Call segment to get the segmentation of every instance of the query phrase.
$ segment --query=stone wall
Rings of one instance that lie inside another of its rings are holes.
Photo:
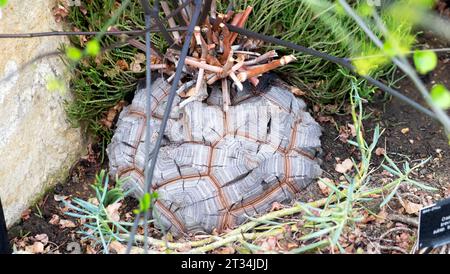
[[[79,156],[82,149],[81,133],[79,129],[71,128],[67,121],[64,109],[64,100],[70,100],[70,92],[49,91],[46,87],[49,79],[64,75],[65,67],[58,56],[48,57],[36,61],[22,69],[27,62],[31,61],[40,54],[56,51],[62,42],[67,42],[66,38],[58,37],[47,37],[43,38],[15,39],[0,39],[0,193],[8,225],[18,220],[22,212],[47,189],[59,181],[63,181],[71,165]],[[51,11],[55,4],[53,0],[35,0],[31,1],[15,0],[9,0],[7,6],[0,11],[0,33],[18,33],[60,30],[61,26],[56,23]],[[14,73],[13,77],[4,78]]]

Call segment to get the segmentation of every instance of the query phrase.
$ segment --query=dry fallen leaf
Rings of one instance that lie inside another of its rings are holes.
[[[116,202],[116,203],[108,205],[106,209],[107,214],[110,220],[117,222],[120,220],[120,216],[119,209],[122,204],[120,202]]]
[[[360,222],[364,224],[370,223],[374,221],[376,221],[376,216],[372,215],[365,211],[363,215],[364,217],[364,219]]]
[[[127,249],[126,246],[117,241],[112,241],[109,246],[110,250],[111,250],[117,253],[118,254],[125,254]]]
[[[73,222],[69,220],[63,219],[62,218],[59,222],[60,228],[72,228],[76,227],[76,224]]]
[[[344,143],[348,143],[347,142],[350,136],[350,130],[345,126],[340,126],[339,132],[339,136],[338,136],[340,141]]]
[[[327,196],[331,193],[331,189],[324,183],[325,180],[325,182],[333,185],[334,184],[333,180],[332,180],[328,178],[324,178],[322,179],[317,181],[317,183],[323,195]]]
[[[142,71],[142,66],[138,63],[134,61],[133,62],[132,61],[130,65],[130,69],[132,72],[136,72],[137,73]]]
[[[60,195],[54,195],[54,200],[58,202],[65,200],[69,197],[68,196]]]
[[[83,48],[88,40],[85,35],[79,35],[79,40],[81,48],[82,46]],[[75,27],[73,27],[73,31],[76,32],[80,32],[81,30],[79,28]]]
[[[110,128],[111,128],[116,118],[126,104],[127,103],[123,100],[121,100],[114,106],[109,109],[108,110],[101,120],[100,123],[109,129]]]
[[[290,90],[294,95],[300,96],[304,96],[306,93],[299,88],[297,87],[291,87]]]
[[[405,200],[400,202],[404,208],[407,214],[413,214],[418,215],[418,213],[422,208],[423,206],[420,204],[415,203],[411,202],[407,201],[409,200]]]
[[[40,242],[44,245],[46,245],[48,243],[49,239],[47,234],[39,234],[35,236],[34,237],[35,240]]]
[[[27,252],[35,254],[42,253],[44,252],[44,244],[40,242],[35,242],[34,244],[26,247],[25,250]]]
[[[271,212],[273,211],[277,211],[285,207],[281,204],[277,202],[273,202],[270,210]]]
[[[409,128],[402,128],[401,130],[402,134],[408,134],[410,130]]]
[[[341,163],[336,165],[335,170],[340,173],[345,173],[351,170],[353,166],[353,161],[347,158]]]
[[[86,254],[94,254],[98,253],[96,251],[92,246],[88,245],[86,247]]]
[[[52,12],[55,18],[55,21],[58,23],[62,21],[64,19],[69,15],[69,12],[67,8],[62,5],[58,5],[52,9]]]
[[[378,213],[376,217],[377,217],[375,221],[376,223],[381,224],[385,222],[386,222],[388,213],[386,211],[384,207],[378,212]]]
[[[58,225],[60,220],[60,217],[58,215],[54,214],[53,213],[51,220],[48,222],[53,225]]]
[[[356,137],[356,130],[354,125],[352,124],[347,124],[347,125],[350,130],[350,134],[351,132],[352,137]]]
[[[384,155],[385,153],[385,149],[380,147],[379,147],[375,150],[375,154],[378,156]]]
[[[127,62],[125,60],[121,59],[122,60],[118,60],[116,64],[119,68],[120,70],[125,71],[129,70],[129,66]]]
[[[235,253],[235,249],[231,247],[222,247],[218,249],[217,249],[215,253],[218,254],[233,254]]]
[[[31,210],[32,209],[27,208],[29,209],[26,209],[26,210],[22,212],[21,217],[22,220],[24,221],[29,219],[30,218]]]
[[[263,250],[267,251],[271,251],[276,250],[277,242],[278,242],[277,238],[273,236],[269,236],[268,238],[264,239],[260,245],[262,249]]]
[[[333,117],[329,116],[321,116],[323,115],[320,116],[317,118],[318,122],[323,123],[329,122],[334,123],[334,121]]]

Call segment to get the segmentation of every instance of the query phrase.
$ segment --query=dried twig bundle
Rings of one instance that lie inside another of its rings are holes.
[[[258,77],[265,73],[285,65],[297,59],[292,55],[284,56],[279,59],[273,59],[279,57],[274,50],[261,54],[257,50],[261,43],[245,37],[238,37],[237,33],[230,32],[224,23],[229,23],[234,26],[243,27],[248,19],[253,8],[249,6],[243,12],[235,12],[230,10],[225,14],[218,13],[214,3],[210,11],[211,17],[216,19],[214,24],[210,24],[208,19],[204,21],[202,25],[195,28],[194,35],[190,43],[191,47],[183,69],[185,82],[180,84],[178,94],[183,94],[187,101],[180,104],[184,107],[188,102],[207,99],[207,94],[198,94],[207,92],[207,85],[211,86],[218,81],[223,88],[223,94],[224,110],[226,110],[230,100],[231,89],[243,90],[243,82],[247,81],[256,87],[259,82]],[[163,59],[166,64],[161,64],[151,69],[163,68],[165,73],[173,74],[170,70],[176,67],[179,61],[179,51],[171,47]],[[180,45],[184,37],[177,32],[171,32],[174,43]],[[170,6],[162,0],[161,5],[166,16],[171,13]],[[190,17],[189,12],[182,13],[185,22],[189,22]],[[178,27],[173,19],[168,22],[171,28]]]

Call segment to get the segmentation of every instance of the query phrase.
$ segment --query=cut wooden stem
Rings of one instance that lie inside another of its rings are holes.
[[[227,61],[223,67],[223,72],[221,74],[217,75],[222,78],[226,77],[229,72],[232,68],[234,64],[235,60],[232,56],[232,52],[230,52],[230,56]]]
[[[238,90],[241,91],[243,90],[243,86],[241,82],[234,72],[230,72],[230,74],[229,75],[235,84]]]
[[[217,5],[216,0],[212,0],[211,2],[210,11],[210,17],[214,19],[218,18],[217,17]]]
[[[256,87],[259,83],[259,79],[256,77],[252,77],[247,80],[252,84],[252,85]]]
[[[196,42],[197,46],[201,46],[202,45],[201,40],[201,28],[198,26],[197,25],[194,29],[194,35]]]
[[[196,26],[195,29],[196,39],[197,43],[201,48],[201,62],[199,62],[203,65],[206,65],[206,59],[208,55],[208,50],[207,45],[202,36],[200,31],[200,27]],[[200,67],[197,79],[196,88],[195,86],[194,96],[198,94],[201,87],[202,87],[204,79],[204,75],[205,69]]]
[[[168,65],[166,64],[151,64],[150,69],[151,67],[151,70],[166,69],[168,68]]]
[[[236,60],[236,64],[231,68],[231,72],[232,71],[234,72],[239,70],[244,64],[244,59],[245,59],[243,55],[239,55],[237,59]]]
[[[235,52],[234,50],[235,54],[244,54],[248,55],[261,56],[261,54],[257,52],[246,51],[240,50],[235,50]]]
[[[164,13],[165,13],[166,16],[169,16],[171,13],[171,11],[167,2],[165,1],[161,1],[160,3]],[[180,32],[174,31],[176,32],[172,32],[172,34],[174,37],[176,43],[179,44],[181,41],[181,37],[179,33]],[[171,17],[168,19],[168,23],[171,28],[175,28],[177,26],[175,21],[173,17]]]
[[[230,24],[234,26],[237,26],[242,17],[243,13],[237,13],[233,18],[233,19]]]
[[[233,16],[234,15],[234,11],[232,10],[228,10],[224,17],[224,22],[228,22]]]
[[[248,79],[249,78],[257,76],[269,71],[285,65],[297,59],[292,55],[287,55],[289,56],[284,56],[281,58],[277,60],[275,60],[267,64],[262,65],[254,68],[247,71],[240,72],[238,76],[238,79],[242,82]]]
[[[211,85],[215,83],[218,80],[222,78],[225,78],[230,75],[231,72],[235,72],[239,70],[243,65],[244,61],[242,57],[238,57],[237,62],[237,63],[232,66],[231,69],[225,70],[225,66],[224,68],[224,72],[220,75],[216,74],[210,78],[208,79],[207,84]]]
[[[141,50],[145,52],[146,51],[146,47],[145,44],[144,44],[139,41],[135,39],[132,39],[128,40],[128,43],[136,48]],[[164,60],[163,59],[162,55],[152,44],[151,47],[151,56],[155,57],[156,58],[160,61]],[[118,31],[120,30],[114,27],[110,27],[109,30],[112,31]],[[127,35],[122,36],[126,39],[130,36]]]
[[[207,81],[207,84],[210,85],[214,84],[217,80],[221,79],[217,74],[213,74]]]
[[[177,94],[181,96],[183,92],[184,92],[193,86],[196,82],[196,80],[192,80],[187,82],[186,82],[181,85],[176,91]],[[184,97],[183,95],[182,97]]]
[[[218,31],[219,30],[219,26],[223,21],[224,15],[222,14],[218,14],[217,19],[213,24],[213,28],[212,28],[214,32]]]
[[[206,60],[207,63],[214,66],[220,66],[218,67],[222,66],[222,65],[217,58],[211,55],[207,55]]]
[[[230,36],[233,34],[229,32],[229,31],[225,24],[221,23],[223,24],[220,24],[220,28],[222,29],[222,34],[223,40],[221,40],[223,44],[223,53],[220,59],[219,59],[222,64],[224,64],[228,59],[230,55],[231,49]]]
[[[220,67],[215,66],[207,64],[202,63],[196,60],[198,60],[198,59],[191,57],[186,57],[185,63],[190,66],[198,68],[202,68],[209,71],[217,73],[222,73],[223,69]]]
[[[223,104],[223,108],[224,112],[228,112],[230,103],[230,95],[228,87],[228,80],[224,78],[223,80],[222,78],[222,88]]]
[[[245,24],[248,19],[249,16],[253,8],[250,6],[249,5],[243,13],[237,25],[237,27],[244,27]],[[235,40],[236,39],[238,34],[236,33],[232,33],[232,34],[229,41],[230,44],[233,44]]]
[[[278,57],[278,55],[275,50],[271,50],[271,51],[264,53],[264,54],[257,57],[251,60],[243,62],[245,66],[254,65],[262,62],[272,58]]]

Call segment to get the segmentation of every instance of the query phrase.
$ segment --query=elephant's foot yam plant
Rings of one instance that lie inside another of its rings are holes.
[[[60,1],[52,10],[56,20],[64,24],[65,32],[30,34],[0,34],[0,38],[69,35],[71,43],[54,54],[62,56],[71,75],[70,88],[73,98],[66,103],[67,118],[89,138],[88,153],[73,164],[65,182],[60,182],[22,214],[20,221],[9,229],[14,253],[190,253],[250,254],[267,253],[450,253],[450,246],[443,244],[437,248],[422,250],[419,237],[421,210],[450,197],[450,117],[450,31],[450,4],[443,0],[364,1],[324,0],[149,1],[117,0]],[[47,85],[53,86],[62,81],[57,79]]]
[[[235,92],[227,111],[223,111],[223,101],[221,87],[214,84],[208,97],[204,103],[194,101],[187,104],[177,113],[172,113],[165,132],[165,140],[160,152],[154,173],[152,191],[156,191],[159,197],[155,204],[154,213],[160,215],[161,225],[178,235],[183,232],[214,231],[222,232],[224,228],[231,228],[244,222],[248,218],[268,211],[274,202],[285,203],[292,201],[296,195],[322,173],[316,157],[320,148],[321,128],[305,109],[305,103],[296,97],[284,87],[272,84],[263,91],[244,90]],[[120,115],[116,130],[108,149],[109,164],[111,175],[126,179],[125,187],[132,190],[139,199],[144,193],[145,121],[145,103],[148,89],[139,89],[132,104],[124,109]],[[153,130],[151,150],[155,147],[156,136],[161,122],[162,113],[166,106],[169,84],[164,78],[158,78],[152,84],[153,108],[151,123]],[[179,106],[183,101],[177,97],[173,106]]]

